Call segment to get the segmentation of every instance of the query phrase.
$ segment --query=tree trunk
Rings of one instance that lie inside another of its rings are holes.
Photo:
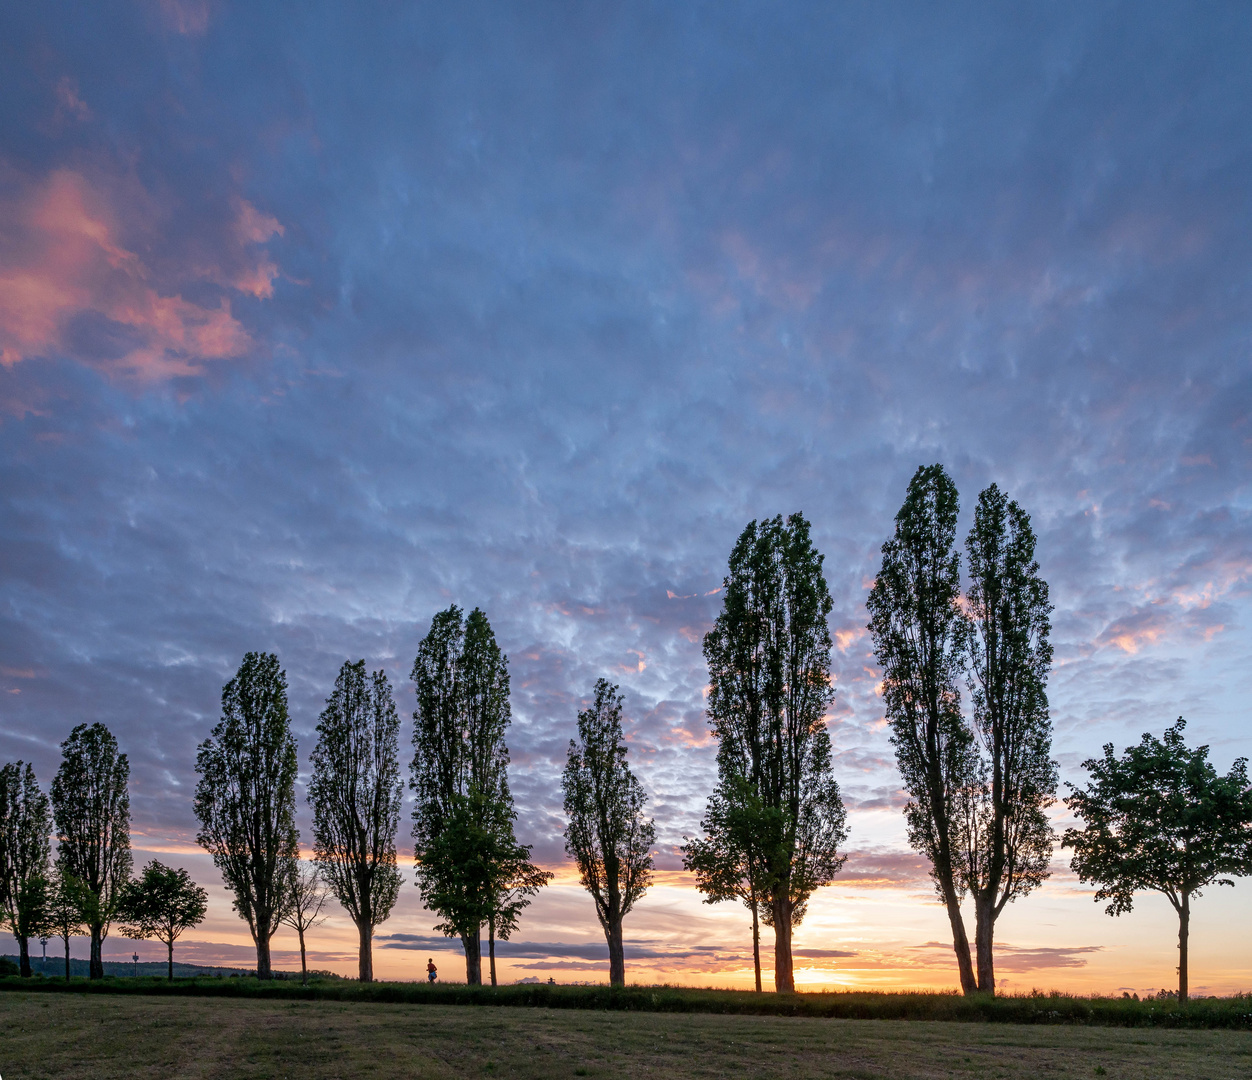
[[[258,980],[272,980],[270,949],[270,939],[259,934],[256,938],[257,960],[257,974]]]
[[[993,942],[996,915],[992,899],[988,897],[977,897],[975,901],[976,919],[975,944],[977,963],[977,987],[979,992],[994,996],[995,988]]]
[[[172,983],[174,977],[173,968],[173,940],[171,939],[167,944],[168,954],[167,959],[168,969],[168,981]]]
[[[760,954],[760,941],[759,918],[754,894],[752,900],[752,916],[753,950],[755,982],[755,989],[757,993],[762,993],[762,984]]]
[[[65,956],[65,977],[67,984],[71,977],[71,969],[70,950],[69,937],[67,936],[63,939],[65,948],[64,950]]]
[[[304,931],[301,927],[298,932],[301,960],[302,986],[307,986],[308,979],[306,953]]]
[[[961,912],[959,900],[949,879],[944,884],[945,901],[951,926],[962,991],[967,996],[978,993],[978,986],[974,973],[967,933]]]
[[[90,979],[103,979],[102,953],[103,927],[101,923],[91,924],[90,931],[91,940],[90,953]]]
[[[23,978],[31,978],[32,972],[29,954],[28,937],[17,937],[19,948],[19,958],[20,976]]]
[[[1178,999],[1180,1004],[1185,1004],[1188,999],[1188,947],[1189,925],[1189,892],[1183,892],[1181,906],[1179,910],[1179,963],[1178,970],[1179,980]]]
[[[624,950],[622,924],[619,920],[606,929],[606,938],[609,950],[610,968],[610,986],[624,986],[625,981],[624,962]]]
[[[794,992],[795,987],[793,969],[791,945],[792,933],[790,904],[786,895],[775,896],[772,904],[775,935],[775,992]]]
[[[489,956],[490,980],[493,987],[497,986],[496,958],[495,953],[495,942],[494,915],[489,921]]]
[[[481,985],[481,943],[478,931],[471,935],[462,935],[462,941],[465,952],[467,976],[467,983],[472,986]]]
[[[369,983],[373,981],[372,959],[372,925],[368,920],[364,920],[358,925],[359,937],[359,981],[363,983]]]

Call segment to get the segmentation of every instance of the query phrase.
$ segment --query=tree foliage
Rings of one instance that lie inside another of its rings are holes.
[[[193,881],[186,869],[174,869],[152,859],[147,865],[139,878],[129,883],[123,892],[119,905],[119,915],[123,922],[121,929],[123,936],[138,940],[156,939],[167,946],[168,981],[173,981],[173,950],[175,941],[187,930],[201,924],[207,912],[207,892]]]
[[[30,978],[29,939],[43,934],[46,920],[50,850],[51,817],[48,798],[39,787],[31,764],[19,761],[0,767],[0,923],[7,924],[18,943],[20,975]]]
[[[395,838],[400,815],[401,791],[398,749],[399,722],[390,685],[383,670],[367,675],[364,661],[344,663],[318,724],[318,741],[312,756],[313,773],[307,796],[314,812],[314,856],[330,886],[359,929],[359,977],[362,982],[372,981],[372,933],[389,916],[398,896],[400,877],[396,864]]]
[[[882,564],[868,598],[869,627],[882,673],[882,693],[896,759],[909,800],[904,812],[910,844],[929,859],[935,889],[948,911],[963,992],[977,991],[966,931],[960,910],[962,855],[957,841],[958,825],[982,779],[973,733],[962,716],[958,681],[963,673],[964,618],[960,605],[960,557],[954,545],[959,504],[956,487],[940,464],[917,469],[895,522],[895,532],[882,546]]]
[[[200,775],[195,794],[195,811],[201,826],[196,840],[209,851],[234,899],[234,908],[246,922],[257,948],[257,978],[271,979],[270,941],[288,904],[290,882],[299,844],[294,819],[294,788],[297,771],[296,744],[289,727],[286,677],[274,654],[248,652],[235,675],[222,690],[222,718],[198,750],[196,769]]]
[[[1148,889],[1165,895],[1179,916],[1179,999],[1185,1001],[1188,994],[1188,943],[1191,900],[1210,884],[1233,885],[1232,877],[1252,873],[1252,790],[1249,786],[1246,759],[1236,759],[1229,773],[1222,777],[1208,760],[1209,746],[1188,749],[1183,738],[1185,722],[1181,717],[1158,739],[1146,732],[1139,743],[1117,757],[1112,744],[1105,744],[1102,756],[1082,763],[1090,778],[1082,790],[1072,789],[1065,803],[1085,824],[1065,831],[1063,846],[1074,850],[1071,866],[1083,882],[1100,885],[1094,900],[1108,901],[1107,914],[1116,915],[1131,911],[1135,894]]]
[[[792,928],[802,920],[810,895],[833,880],[845,861],[839,850],[847,835],[845,808],[833,773],[831,744],[824,717],[835,693],[828,673],[831,642],[827,620],[832,603],[822,571],[823,559],[812,544],[809,524],[800,513],[748,524],[732,550],[723,589],[723,610],[703,642],[710,683],[707,708],[710,727],[718,742],[719,796],[734,813],[725,817],[713,806],[708,820],[734,822],[735,827],[712,841],[745,870],[752,861],[758,871],[746,878],[761,885],[765,921],[775,929],[775,986],[780,991],[794,990],[791,950]]]
[[[57,864],[62,874],[72,876],[81,884],[82,916],[91,936],[90,977],[103,978],[101,947],[117,909],[121,894],[130,878],[131,865],[128,756],[119,752],[117,741],[102,723],[76,726],[61,746],[63,759],[50,789],[58,842]]]
[[[967,539],[969,569],[964,644],[972,722],[980,752],[973,785],[959,804],[960,876],[975,901],[978,990],[993,993],[995,984],[993,953],[994,924],[1006,904],[1036,889],[1048,875],[1053,845],[1052,831],[1045,811],[1055,800],[1057,768],[1051,757],[1051,726],[1046,688],[1052,657],[1048,587],[1035,560],[1035,537],[1027,514],[993,484],[980,494],[973,527]]]
[[[624,985],[623,919],[650,885],[655,824],[642,814],[647,795],[629,767],[621,720],[622,699],[616,686],[601,678],[596,684],[592,706],[578,713],[578,741],[570,740],[562,782],[567,826],[565,832],[566,851],[578,867],[582,885],[591,893],[609,948],[611,985]]]
[[[501,917],[514,921],[534,891],[527,886],[543,873],[529,863],[530,848],[517,843],[514,832],[515,812],[507,777],[508,753],[505,737],[510,720],[508,667],[485,614],[477,608],[466,619],[455,605],[435,615],[430,631],[420,644],[412,672],[417,700],[411,785],[416,795],[413,828],[418,886],[426,906],[440,917],[439,931],[462,939],[470,984],[481,983],[481,927],[498,927]]]

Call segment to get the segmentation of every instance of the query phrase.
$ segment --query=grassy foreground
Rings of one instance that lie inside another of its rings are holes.
[[[575,986],[525,985],[471,987],[464,984],[382,983],[362,984],[353,980],[313,981],[307,988],[294,981],[260,982],[254,978],[180,978],[171,983],[162,978],[72,979],[68,985],[61,979],[23,980],[11,977],[0,979],[0,1002],[9,995],[3,992],[85,995],[223,997],[271,1000],[512,1007],[598,1011],[788,1016],[837,1019],[948,1021],[1030,1024],[1069,1024],[1126,1027],[1217,1028],[1252,1030],[1252,996],[1196,999],[1182,1007],[1173,999],[1094,998],[1049,994],[967,998],[956,994],[846,992],[779,994],[664,986]]]
[[[0,994],[0,1074],[8,1080],[139,1078],[214,1078],[331,1080],[508,1076],[526,1078],[673,1076],[699,1078],[949,1078],[1047,1076],[1051,1080],[1102,1077],[1142,1080],[1219,1080],[1252,1074],[1252,1034],[1227,1030],[1102,1029],[1068,1026],[853,1022],[805,1018],[499,1008],[491,1010],[359,1002],[15,993]]]

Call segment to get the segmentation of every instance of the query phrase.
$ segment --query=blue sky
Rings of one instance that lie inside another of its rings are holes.
[[[0,758],[32,760],[47,783],[72,725],[102,719],[130,753],[137,849],[178,854],[208,884],[213,868],[194,851],[194,748],[216,720],[220,689],[247,649],[276,650],[288,672],[302,759],[340,663],[361,657],[391,674],[403,714],[413,709],[407,674],[433,612],[452,603],[485,608],[512,663],[514,779],[523,837],[549,865],[562,862],[557,777],[579,705],[602,674],[625,691],[633,759],[657,813],[660,866],[677,871],[676,844],[696,829],[714,768],[703,717],[701,636],[713,620],[730,545],[749,519],[800,510],[812,521],[832,592],[838,696],[831,721],[852,828],[846,880],[817,905],[796,947],[879,956],[882,980],[954,982],[949,960],[916,961],[945,929],[904,835],[863,606],[881,544],[917,465],[944,462],[961,488],[965,533],[979,489],[995,480],[1031,513],[1056,608],[1051,699],[1062,780],[1080,781],[1082,759],[1184,716],[1221,767],[1249,752],[1252,542],[1252,13],[1242,4],[856,5],[250,5],[168,1],[4,7],[0,23]],[[1005,944],[1044,958],[1030,970],[1050,985],[1116,985],[1146,955],[1140,984],[1171,983],[1170,918],[1149,899],[1114,923],[1058,863],[1053,883],[1015,907]],[[720,943],[743,952],[744,916],[702,906],[676,873],[638,911],[637,931],[663,959]],[[1195,982],[1229,990],[1252,981],[1252,935],[1231,948],[1221,920],[1247,904],[1245,882],[1198,913]],[[535,907],[528,942],[596,940],[591,903],[567,882]],[[433,922],[410,895],[380,932],[422,943]],[[201,936],[204,955],[247,937],[222,900]],[[847,958],[826,958],[809,980],[850,978]],[[900,912],[886,928],[861,913],[890,895]],[[732,979],[740,960],[698,970]]]

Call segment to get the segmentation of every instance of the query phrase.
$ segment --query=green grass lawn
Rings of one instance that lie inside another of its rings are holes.
[[[547,1080],[576,1076],[627,1078],[647,1076],[762,1078],[1028,1077],[1033,1080],[1092,1077],[1231,1080],[1252,1076],[1252,1033],[1242,1031],[825,1019],[775,1016],[684,1014],[255,999],[10,992],[0,994],[0,1075],[6,1080],[175,1077],[322,1080],[511,1076]]]

